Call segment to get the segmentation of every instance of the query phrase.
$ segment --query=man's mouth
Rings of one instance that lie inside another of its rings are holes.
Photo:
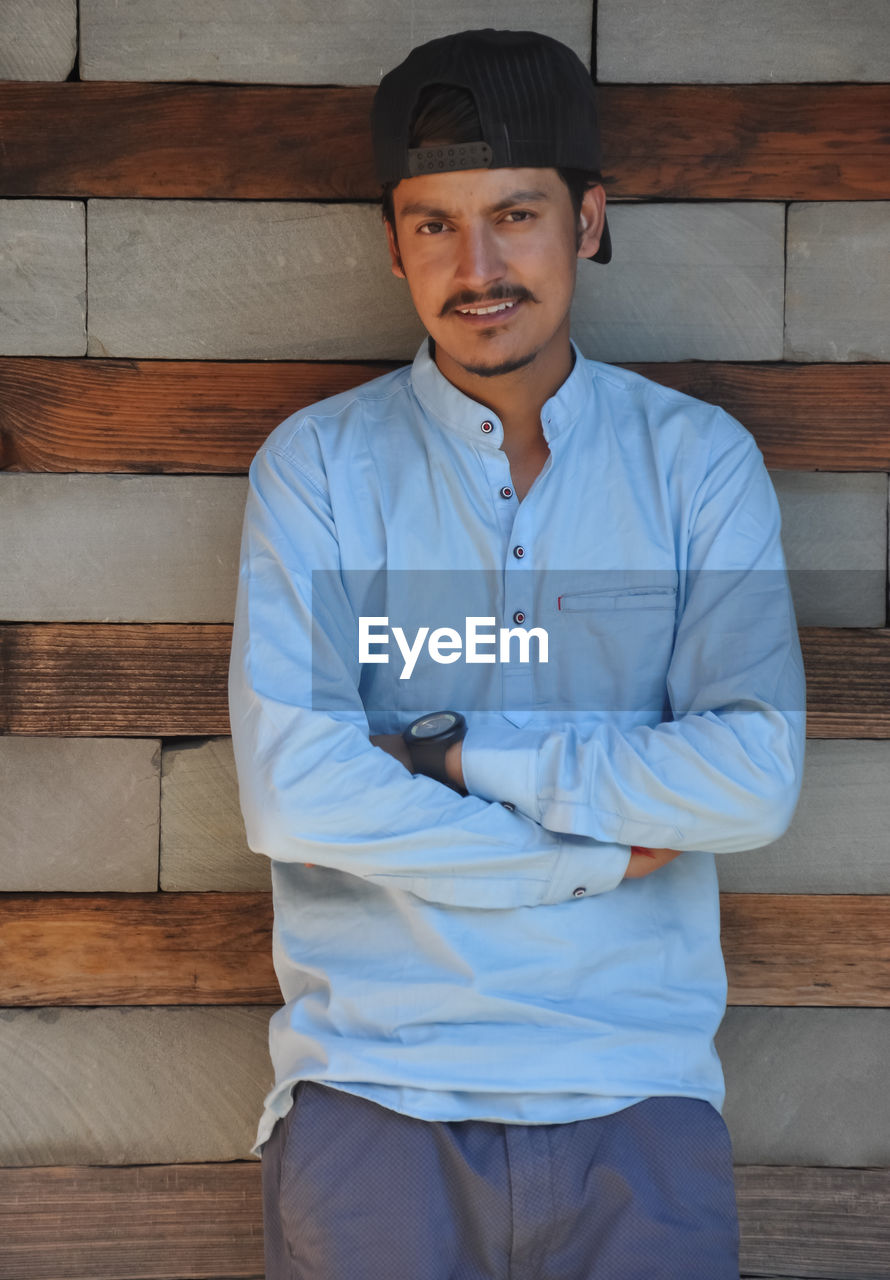
[[[459,314],[470,316],[488,316],[512,310],[517,306],[520,300],[516,300],[500,302],[484,306],[461,308],[455,308]]]

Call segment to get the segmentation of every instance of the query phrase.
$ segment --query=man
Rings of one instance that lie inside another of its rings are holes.
[[[738,1275],[738,1231],[722,1071],[712,1043],[726,1002],[715,858],[772,842],[787,828],[799,795],[804,745],[803,672],[773,490],[751,434],[720,410],[583,356],[568,336],[578,259],[610,260],[593,88],[583,64],[561,44],[533,33],[466,32],[421,46],[380,83],[371,120],[391,259],[429,333],[412,366],[294,414],[276,429],[251,465],[230,681],[232,731],[249,846],[272,859],[275,964],[285,1001],[269,1027],[275,1074],[253,1151],[262,1152],[267,1273],[274,1280],[519,1280],[727,1280]]]

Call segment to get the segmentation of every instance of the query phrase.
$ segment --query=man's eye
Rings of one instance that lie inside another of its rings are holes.
[[[519,221],[525,221],[534,217],[534,215],[531,211],[523,210],[510,211],[506,216]]]
[[[417,229],[424,234],[438,234],[442,229],[444,225],[442,222],[434,222],[436,221],[423,224]]]

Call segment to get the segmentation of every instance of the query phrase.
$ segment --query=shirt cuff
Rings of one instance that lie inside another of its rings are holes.
[[[546,730],[522,730],[504,720],[495,725],[470,725],[462,742],[461,761],[465,787],[469,793],[487,800],[510,804],[539,823],[541,812],[537,791],[537,766],[539,751],[548,734]]]
[[[537,764],[539,751],[549,731],[524,730],[505,722],[492,726],[470,725],[462,742],[461,759],[465,787],[470,794],[515,808],[535,821],[540,822],[541,807],[537,795]],[[540,900],[540,905],[562,902],[612,890],[620,883],[630,862],[631,850],[628,845],[598,841],[588,837],[559,835],[560,847],[551,877]]]
[[[540,905],[564,902],[614,890],[623,879],[631,857],[630,846],[597,842],[591,838],[562,836],[561,846],[550,882],[540,901]]]

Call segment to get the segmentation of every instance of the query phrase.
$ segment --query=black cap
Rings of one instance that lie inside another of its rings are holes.
[[[377,178],[383,184],[426,173],[475,168],[528,167],[573,168],[599,172],[602,167],[595,88],[589,71],[575,53],[559,41],[540,33],[488,30],[458,32],[416,47],[402,63],[383,77],[373,100],[371,122]],[[482,141],[451,146],[408,148],[411,127],[421,91],[432,84],[465,87],[474,99],[482,129]],[[604,223],[600,246],[593,259],[606,264],[612,257],[609,227]]]

